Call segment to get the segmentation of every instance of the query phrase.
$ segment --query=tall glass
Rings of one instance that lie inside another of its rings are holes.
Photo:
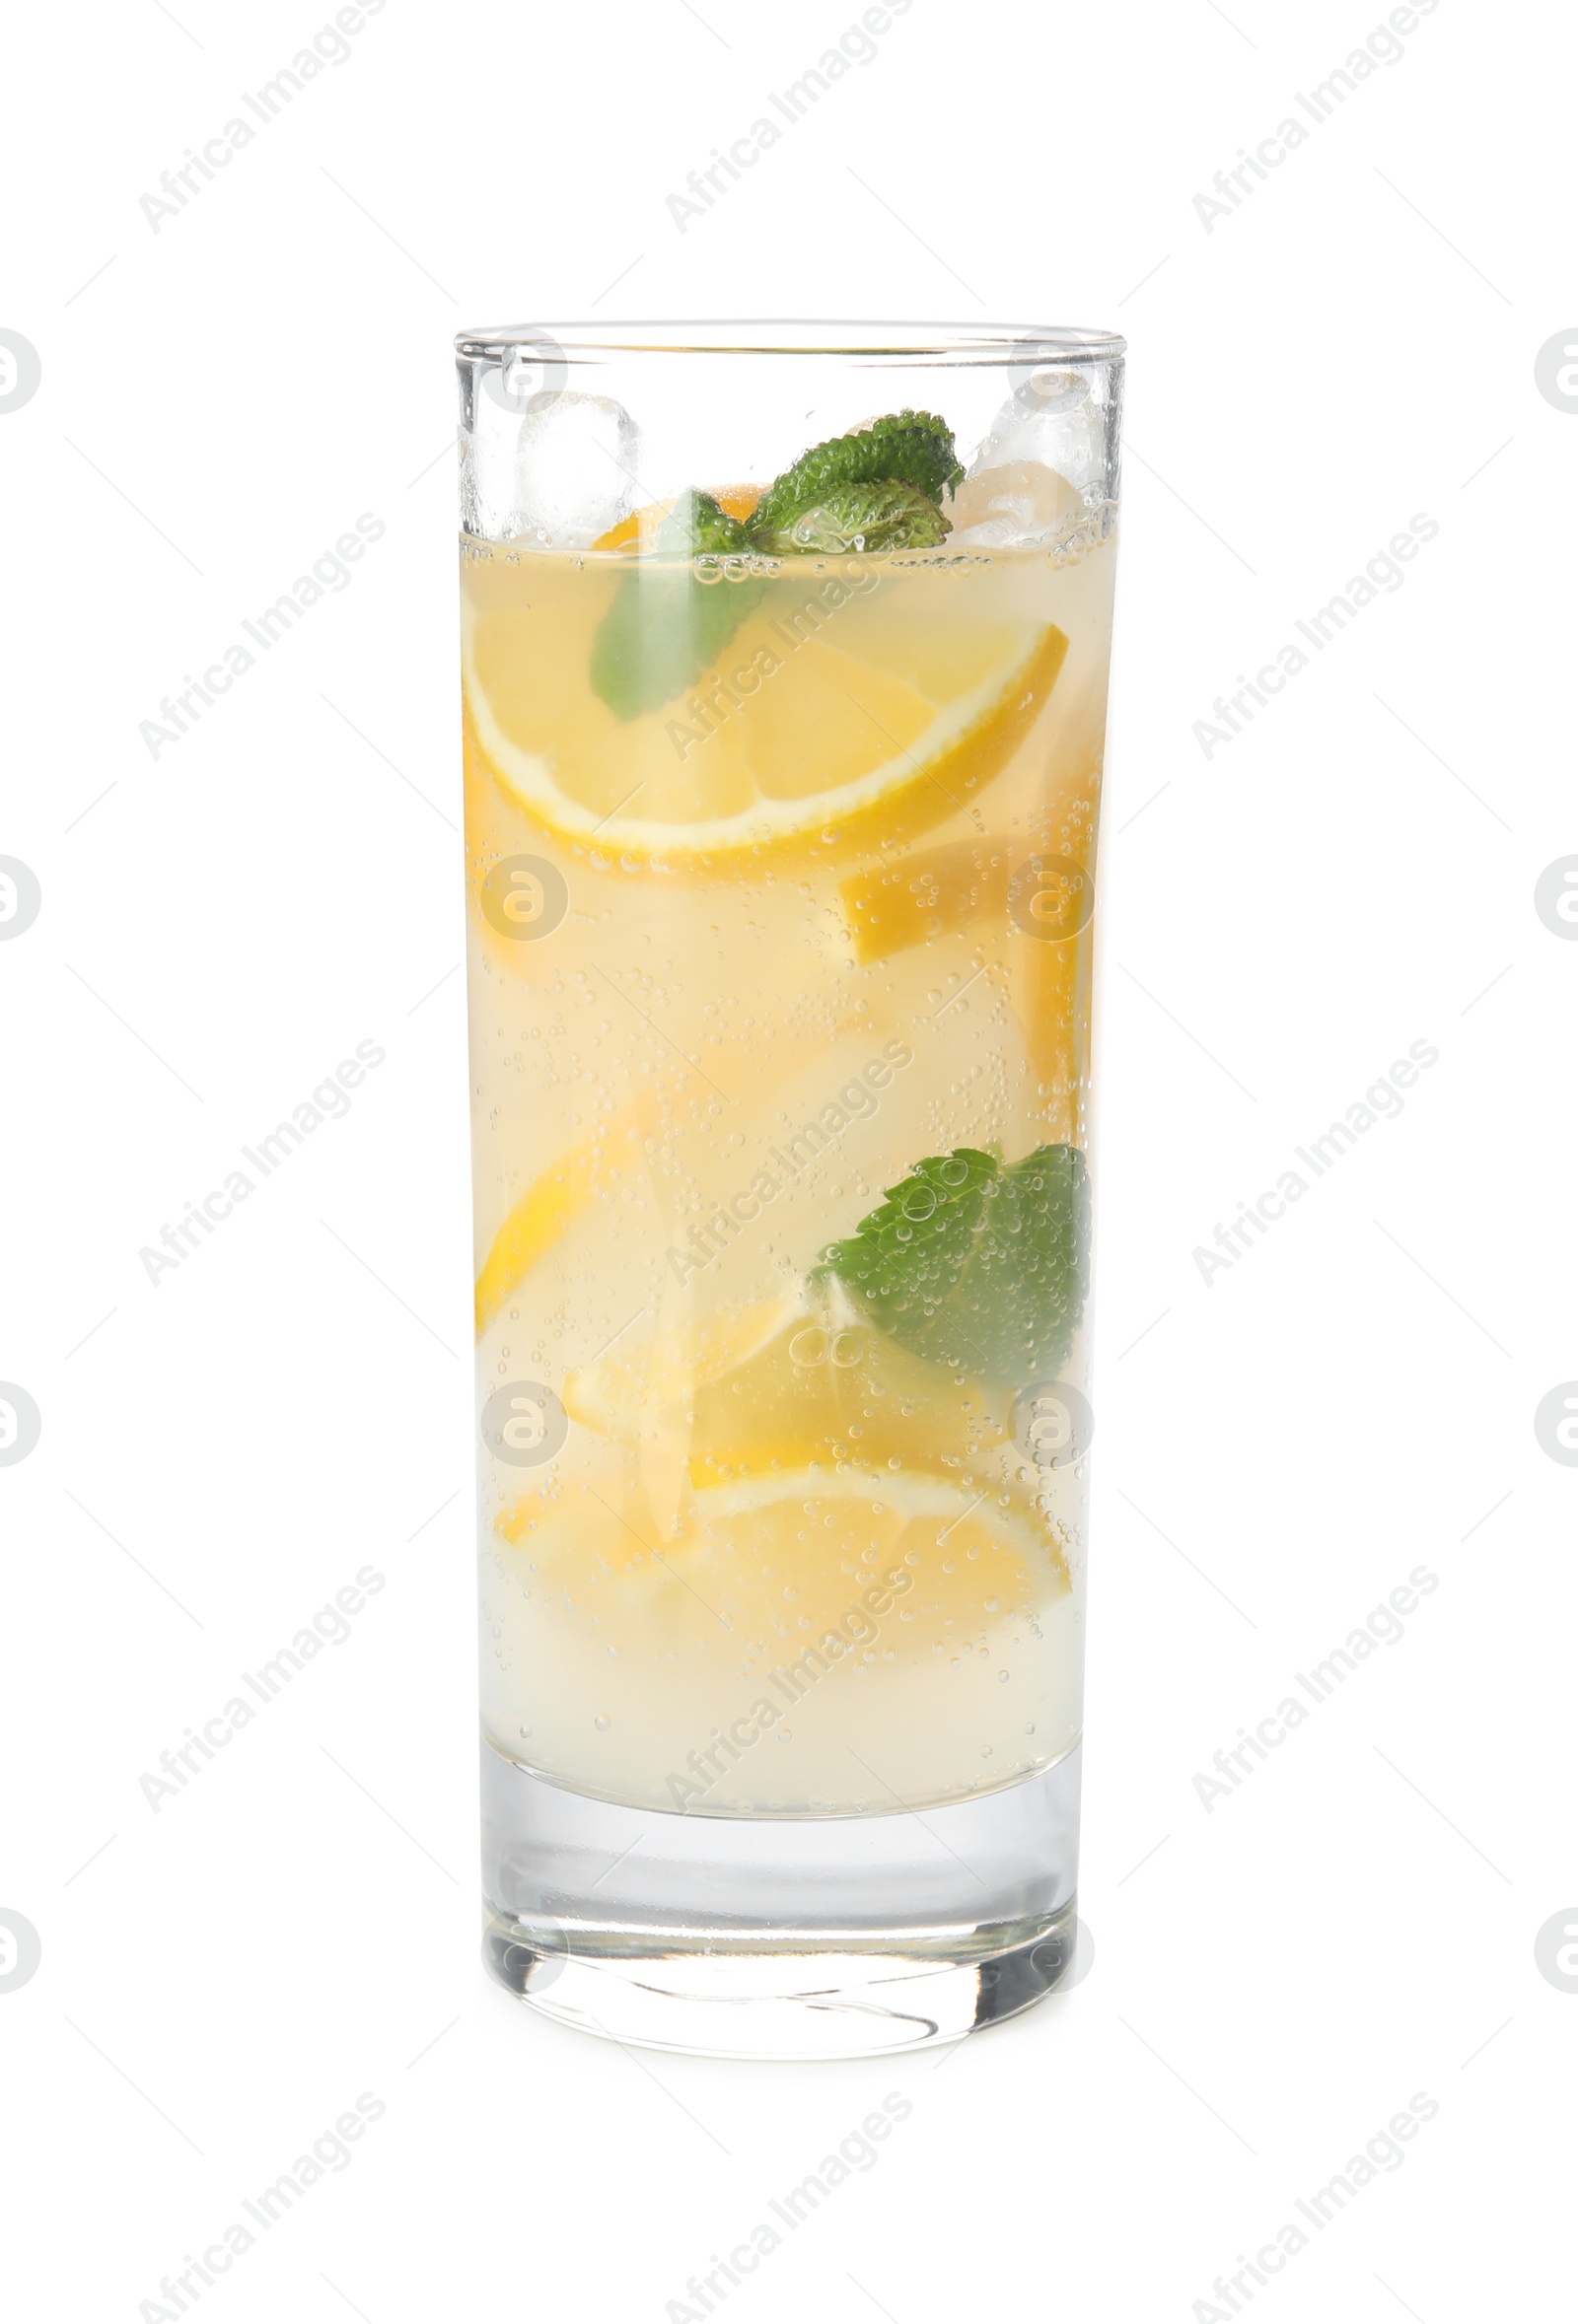
[[[752,323],[519,327],[461,337],[465,743],[480,1443],[484,1877],[490,1963],[503,1983],[550,2015],[629,2042],[769,2057],[856,2055],[947,2039],[1024,2007],[1065,1977],[1073,1943],[1089,1432],[1090,1037],[1094,882],[1115,548],[1121,340],[1074,330]]]

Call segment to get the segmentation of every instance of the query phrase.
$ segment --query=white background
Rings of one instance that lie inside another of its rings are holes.
[[[1577,1899],[1570,1748],[1575,1474],[1536,1443],[1535,1405],[1578,1370],[1571,1320],[1572,988],[1578,955],[1533,909],[1540,871],[1573,850],[1570,556],[1578,420],[1537,390],[1537,353],[1570,325],[1571,27],[1557,9],[1451,0],[1209,233],[1193,202],[1385,19],[1371,6],[1159,0],[1097,9],[917,0],[860,68],[684,234],[665,200],[841,35],[856,8],[645,0],[591,12],[398,0],[157,233],[138,202],[315,35],[328,7],[103,0],[14,23],[3,178],[11,246],[0,321],[39,350],[39,391],[0,417],[7,692],[0,845],[42,883],[36,925],[0,949],[6,1133],[0,1373],[37,1400],[38,1448],[0,1472],[5,1825],[0,1903],[39,1931],[38,1973],[0,1997],[8,2314],[35,2320],[171,2315],[157,2290],[365,2091],[383,2118],[196,2305],[219,2320],[655,2319],[891,2090],[913,2106],[880,2155],[723,2304],[742,2319],[1184,2318],[1417,2092],[1439,2113],[1253,2302],[1270,2319],[1435,2324],[1558,2312],[1578,1998],[1539,1973],[1535,1934]],[[1086,1982],[1013,2027],[914,2060],[777,2070],[626,2052],[536,2022],[485,1982],[476,1958],[466,1180],[449,338],[462,323],[586,315],[915,315],[1116,325],[1131,336],[1126,514],[1105,862],[1101,1416],[1082,1909],[1097,1950]],[[157,1289],[137,1253],[364,1038],[388,1050],[356,1100]],[[335,594],[157,761],[137,729],[366,510],[388,529]],[[336,1647],[156,1814],[138,1781],[366,1564],[388,1579]],[[1418,1039],[1440,1062],[1250,1254],[1206,1284],[1191,1253]],[[1440,1579],[1404,1630],[1209,1813],[1193,1780],[1420,1564]],[[1419,512],[1438,537],[1240,737],[1207,757],[1190,730]]]

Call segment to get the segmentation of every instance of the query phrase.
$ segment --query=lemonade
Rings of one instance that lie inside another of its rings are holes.
[[[1078,1742],[1085,1557],[1091,923],[1115,543],[1110,503],[1049,466],[1000,460],[966,478],[944,417],[905,409],[809,450],[776,479],[741,486],[718,474],[633,507],[587,545],[463,535],[463,637],[482,1503],[484,1731],[498,1754],[571,1792],[631,1808],[715,1817],[859,1817],[970,1799],[1050,1766]]]

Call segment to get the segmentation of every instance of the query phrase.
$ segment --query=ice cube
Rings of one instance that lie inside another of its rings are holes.
[[[1109,415],[1105,380],[1080,367],[1027,369],[996,416],[971,464],[971,474],[1017,461],[1037,461],[1059,472],[1081,491],[1104,486]]]
[[[548,390],[533,395],[522,417],[517,445],[515,533],[546,546],[586,547],[632,511],[638,492],[639,432],[626,409],[613,399],[566,390]]]
[[[1014,459],[973,472],[958,489],[950,508],[954,528],[950,544],[986,548],[1051,543],[1067,535],[1086,514],[1085,497],[1065,475],[1037,459]]]
[[[997,413],[951,506],[955,541],[964,546],[1052,545],[1067,539],[1107,496],[1111,412],[1105,376],[1080,367],[1048,367],[1029,363],[1020,368],[1013,394]]]

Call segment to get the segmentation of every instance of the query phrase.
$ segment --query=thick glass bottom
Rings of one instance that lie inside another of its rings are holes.
[[[1080,1752],[1017,1784],[969,1801],[887,1815],[821,1818],[707,1816],[633,1809],[566,1791],[484,1746],[482,1755],[485,1960],[497,1980],[543,2014],[617,2041],[702,2054],[779,2060],[871,2056],[947,2042],[1017,2013],[1072,1978]]]

